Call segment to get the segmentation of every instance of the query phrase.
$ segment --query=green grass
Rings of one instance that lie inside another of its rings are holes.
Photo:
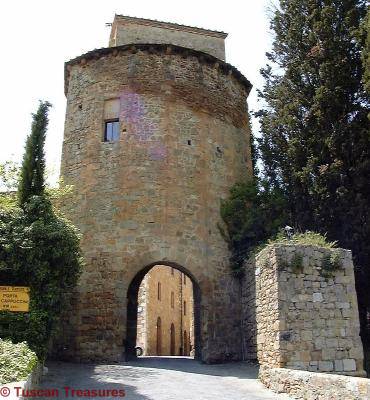
[[[280,245],[278,244],[287,245],[308,245],[321,247],[329,249],[337,248],[337,242],[335,241],[329,242],[325,235],[311,231],[307,231],[304,233],[297,233],[293,235],[291,239],[289,239],[280,231],[275,237],[270,239],[266,242],[259,245],[254,248],[250,255],[256,255],[269,245]]]
[[[36,354],[30,350],[26,342],[14,344],[10,341],[0,339],[0,384],[5,384],[11,382],[15,382],[25,380],[29,374],[34,368],[38,361]]]
[[[309,245],[321,247],[329,249],[336,248],[338,243],[335,241],[328,241],[325,235],[320,234],[315,232],[308,231],[304,233],[298,233],[294,234],[290,240],[286,238],[283,233],[279,233],[275,238],[271,239],[267,242],[267,245],[274,244],[280,244],[303,245]]]

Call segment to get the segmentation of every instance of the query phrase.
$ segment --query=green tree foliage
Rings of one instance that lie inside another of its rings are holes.
[[[56,328],[62,309],[66,293],[76,284],[81,268],[81,256],[79,246],[79,237],[74,227],[66,220],[54,214],[51,204],[46,198],[39,196],[33,196],[25,205],[25,209],[15,208],[8,210],[0,210],[0,283],[8,285],[31,287],[30,313],[22,313],[0,312],[0,338],[10,338],[13,342],[27,341],[32,349],[41,357],[45,355],[50,338]]]
[[[16,206],[17,202],[17,197],[16,190],[18,185],[19,179],[19,174],[20,170],[19,166],[16,162],[12,161],[6,161],[0,163],[0,208],[7,209]]]
[[[17,194],[16,190],[19,184],[21,167],[18,163],[11,161],[6,161],[0,164],[0,209],[9,209],[18,205],[17,198]],[[60,206],[67,197],[73,194],[73,185],[66,185],[61,177],[56,186],[52,186],[46,183],[45,186],[45,193],[51,201],[57,212],[60,212]]]
[[[279,189],[270,190],[268,186],[264,186],[255,179],[248,180],[250,181],[238,183],[231,188],[229,198],[221,203],[221,216],[224,222],[226,229],[220,228],[221,233],[227,242],[230,250],[232,254],[231,259],[231,266],[235,275],[241,275],[243,270],[242,266],[243,262],[256,247],[267,241],[267,239],[277,234],[278,230],[285,224],[288,219],[285,200]]]
[[[265,80],[264,88],[259,94],[265,105],[257,114],[260,118],[261,134],[259,141],[259,150],[264,166],[264,174],[271,187],[278,188],[285,193],[289,209],[296,227],[303,231],[309,229],[327,234],[329,240],[337,240],[341,246],[352,250],[355,262],[362,322],[364,327],[366,309],[370,310],[370,189],[370,140],[368,115],[369,101],[364,88],[362,57],[367,60],[368,54],[364,49],[366,34],[362,26],[366,13],[366,0],[281,0],[279,9],[275,11],[271,21],[274,38],[272,50],[268,55],[269,63],[261,72]]]
[[[362,29],[362,34],[365,35],[366,39],[362,54],[364,69],[364,78],[363,78],[366,91],[370,96],[370,9],[368,9],[366,17],[363,22]],[[370,120],[370,116],[369,114],[369,118]]]
[[[82,262],[79,244],[79,236],[75,228],[67,220],[55,213],[48,194],[45,190],[44,175],[45,168],[43,147],[45,140],[49,103],[42,102],[34,118],[31,135],[27,138],[26,153],[23,160],[21,179],[19,185],[19,205],[8,208],[0,208],[0,283],[12,286],[27,286],[31,287],[30,298],[30,312],[24,313],[0,311],[0,338],[9,339],[16,343],[26,341],[42,360],[45,356],[52,336],[55,330],[62,311],[66,295],[76,283],[81,270]]]
[[[45,173],[45,161],[44,146],[48,121],[48,111],[51,106],[50,102],[40,102],[38,110],[33,116],[31,134],[27,137],[25,151],[22,165],[18,190],[18,196],[20,205],[23,206],[30,197],[44,194],[45,185],[45,181],[44,177]]]
[[[6,161],[0,163],[0,191],[12,192],[16,190],[19,182],[19,178],[20,170],[19,164],[13,161]]]

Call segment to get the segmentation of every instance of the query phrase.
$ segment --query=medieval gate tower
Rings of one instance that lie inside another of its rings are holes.
[[[92,51],[65,63],[65,89],[67,104],[61,173],[66,183],[74,185],[74,194],[66,205],[65,212],[82,233],[82,247],[86,265],[76,290],[66,311],[66,321],[63,326],[62,341],[64,356],[79,361],[101,360],[120,361],[131,355],[135,344],[137,293],[141,280],[151,267],[158,264],[172,266],[188,274],[194,284],[196,358],[209,362],[240,358],[241,346],[239,289],[230,272],[228,248],[218,229],[220,218],[220,201],[227,197],[231,186],[251,174],[250,134],[246,100],[251,87],[247,79],[235,68],[225,62],[224,40],[226,33],[168,23],[116,15],[112,26],[109,47]]]

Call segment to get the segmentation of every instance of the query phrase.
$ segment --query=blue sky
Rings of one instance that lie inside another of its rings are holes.
[[[108,43],[110,28],[105,26],[105,22],[112,22],[114,13],[172,22],[228,32],[229,36],[226,40],[226,60],[239,69],[251,82],[254,86],[248,101],[251,110],[258,108],[256,89],[263,84],[258,70],[266,63],[265,52],[269,50],[272,38],[269,28],[268,16],[271,8],[272,0],[247,0],[243,1],[195,0],[178,1],[160,0],[153,1],[147,0],[124,1],[120,0],[105,0],[101,2],[82,0],[47,1],[43,0],[14,0],[0,2],[0,33],[2,54],[0,68],[0,85],[2,92],[0,97],[2,118],[0,161],[10,160],[19,161],[22,157],[26,137],[30,130],[31,114],[37,107],[39,99],[48,100],[53,104],[50,114],[50,122],[46,146],[47,165],[54,175],[50,180],[55,181],[59,169],[66,102],[63,89],[63,74],[64,62],[94,48],[107,47]],[[259,130],[255,123],[254,130]]]

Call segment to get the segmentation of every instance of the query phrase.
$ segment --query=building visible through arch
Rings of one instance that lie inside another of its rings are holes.
[[[198,360],[202,360],[201,315],[201,290],[198,284],[184,267],[167,261],[160,264],[154,263],[143,268],[132,281],[127,292],[128,300],[127,307],[126,348],[130,350],[125,355],[126,359],[136,358],[136,352],[135,348],[140,347],[145,355],[161,355],[192,356]],[[191,306],[191,310],[185,317],[182,305],[185,297]],[[184,354],[183,330],[188,329],[187,354]],[[159,301],[158,294],[158,283],[160,279],[161,295]],[[172,291],[174,295],[174,306],[172,309],[171,298]],[[190,341],[193,345],[190,353]]]
[[[82,250],[86,265],[65,313],[61,336],[55,343],[65,358],[80,361],[122,361],[134,355],[136,335],[138,290],[141,281],[153,265],[172,266],[189,275],[194,286],[195,356],[206,362],[241,359],[240,294],[239,284],[230,273],[228,246],[220,233],[220,202],[227,197],[232,186],[252,175],[252,169],[247,98],[252,85],[236,68],[225,62],[225,33],[175,24],[116,15],[113,22],[109,47],[92,51],[67,62],[65,66],[65,89],[67,104],[61,170],[65,183],[74,186],[73,195],[65,200],[64,211],[82,233]]]
[[[145,276],[140,284],[138,296],[138,307],[137,330],[136,346],[142,349],[144,355],[154,356],[155,355],[189,356],[194,354],[194,330],[193,295],[193,286],[190,278],[186,279],[186,274],[174,268],[161,265],[163,266],[154,266]],[[158,353],[156,343],[158,336],[157,330],[158,322],[158,318],[160,318],[162,330],[161,333],[161,354]],[[188,337],[181,336],[184,331],[189,333]],[[158,288],[160,288],[160,297],[158,294]]]

